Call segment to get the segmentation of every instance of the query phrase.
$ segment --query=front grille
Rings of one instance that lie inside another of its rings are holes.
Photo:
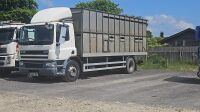
[[[48,59],[48,56],[36,56],[38,57],[34,56],[24,56],[26,55],[20,57],[23,59]]]
[[[39,63],[24,63],[24,66],[27,68],[43,68],[43,64]]]
[[[0,53],[6,53],[7,51],[7,49],[5,48],[0,48]]]
[[[42,50],[44,51],[41,50],[39,51],[21,51],[20,54],[22,60],[25,59],[39,59],[37,60],[42,59],[48,59],[48,54],[49,54],[48,50]]]
[[[41,51],[23,51],[19,54],[23,54],[21,55],[25,54],[28,55],[26,54],[31,55],[48,55],[48,51],[43,51],[45,50]]]

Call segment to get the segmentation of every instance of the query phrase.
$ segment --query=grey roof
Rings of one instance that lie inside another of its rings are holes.
[[[195,34],[195,30],[191,28],[187,28],[189,29],[184,30],[173,35],[168,37],[166,37],[159,42],[164,43],[168,41],[169,40],[176,38],[181,35],[187,32],[194,32]]]

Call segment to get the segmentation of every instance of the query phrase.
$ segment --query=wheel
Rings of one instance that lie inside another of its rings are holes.
[[[134,59],[132,58],[128,58],[126,62],[126,70],[125,68],[126,72],[126,73],[131,74],[134,72],[135,72],[136,68],[136,64]]]
[[[66,82],[73,82],[77,80],[79,78],[80,74],[80,69],[79,65],[76,61],[70,60],[67,65],[66,68],[65,72],[65,76],[63,76],[63,80]]]
[[[197,74],[197,75],[200,79],[200,70]]]
[[[0,70],[0,76],[4,76],[2,77],[7,76],[11,74],[11,71],[9,70]]]

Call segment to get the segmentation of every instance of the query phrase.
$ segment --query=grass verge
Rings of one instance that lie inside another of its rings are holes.
[[[140,65],[140,68],[145,69],[154,69],[169,70],[175,71],[188,72],[197,72],[198,68],[198,65],[192,64],[187,62],[183,62],[177,61],[169,62],[166,58],[158,56],[150,56],[152,57],[148,57],[147,61]]]

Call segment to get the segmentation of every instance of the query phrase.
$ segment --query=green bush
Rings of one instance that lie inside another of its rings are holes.
[[[147,60],[142,66],[144,68],[151,68],[156,69],[167,68],[168,63],[167,59],[166,59],[163,57],[155,55],[151,56],[149,56]]]

